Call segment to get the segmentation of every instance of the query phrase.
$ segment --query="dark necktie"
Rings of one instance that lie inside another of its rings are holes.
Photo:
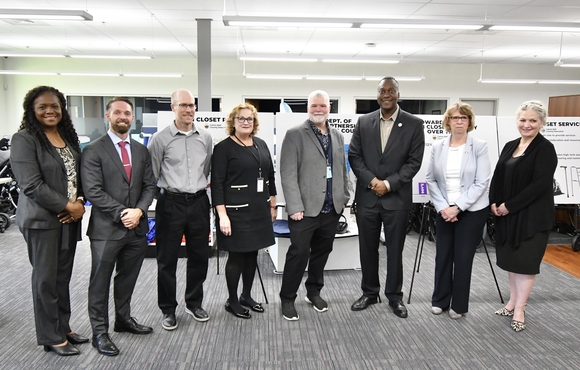
[[[125,147],[127,143],[123,141],[118,143],[121,149],[121,152],[122,162],[129,181],[131,180],[132,167],[131,166],[128,153]]]

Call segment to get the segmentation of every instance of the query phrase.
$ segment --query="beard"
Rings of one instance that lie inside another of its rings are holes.
[[[126,124],[119,124],[125,122],[119,121],[116,122],[111,122],[111,126],[112,130],[120,134],[124,134],[128,132],[129,131],[131,127],[131,123],[130,122]]]
[[[327,114],[321,116],[317,115],[309,114],[309,119],[315,124],[322,124],[327,120],[328,116]]]

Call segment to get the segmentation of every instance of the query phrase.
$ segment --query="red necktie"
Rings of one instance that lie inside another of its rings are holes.
[[[130,181],[131,179],[132,168],[130,162],[128,153],[125,147],[127,143],[128,142],[122,141],[118,143],[121,149],[121,152],[122,162],[127,175],[128,180]]]

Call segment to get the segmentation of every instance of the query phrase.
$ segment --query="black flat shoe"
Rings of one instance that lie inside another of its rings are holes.
[[[65,335],[69,343],[74,344],[79,344],[88,343],[89,341],[89,339],[80,335],[76,333],[70,333]]]
[[[256,303],[256,305],[252,306],[241,296],[240,295],[239,302],[242,306],[249,307],[252,311],[262,313],[265,311],[261,303]]]
[[[44,345],[44,350],[45,352],[54,351],[57,355],[62,356],[68,356],[79,355],[80,351],[70,343],[65,344],[64,346]]]
[[[233,314],[234,316],[245,319],[250,319],[251,317],[249,310],[245,309],[242,313],[238,313],[234,311],[231,307],[229,303],[229,300],[226,300],[225,309],[227,311]]]

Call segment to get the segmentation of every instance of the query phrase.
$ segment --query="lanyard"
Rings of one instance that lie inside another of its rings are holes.
[[[247,148],[252,155],[256,160],[258,162],[259,168],[259,178],[262,178],[261,159],[261,155],[260,151],[255,143],[254,144],[253,146],[256,150],[258,154],[258,158],[251,149],[250,147],[249,147],[234,134],[234,137],[246,148]]]

